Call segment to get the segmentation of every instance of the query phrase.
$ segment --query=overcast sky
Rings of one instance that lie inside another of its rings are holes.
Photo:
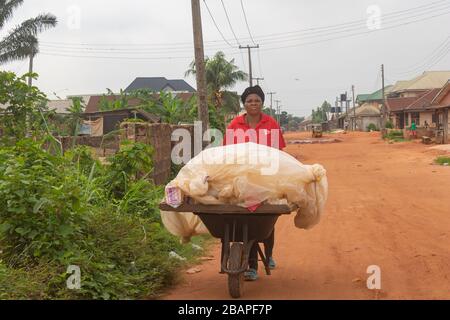
[[[254,77],[265,77],[261,84],[264,90],[278,92],[273,98],[281,100],[282,109],[299,116],[309,115],[312,108],[319,106],[325,98],[333,104],[336,96],[345,91],[351,92],[351,84],[355,85],[356,93],[370,93],[381,87],[380,65],[384,62],[386,70],[386,84],[416,76],[426,70],[450,70],[450,1],[428,0],[371,1],[363,0],[319,0],[315,1],[299,0],[242,0],[253,40],[260,45],[260,49],[252,51]],[[191,0],[121,0],[45,0],[33,1],[27,0],[1,32],[0,36],[23,20],[43,12],[53,13],[59,20],[58,27],[40,34],[41,52],[35,59],[35,71],[40,75],[36,84],[52,99],[56,98],[52,92],[62,95],[105,93],[107,87],[116,92],[127,87],[135,77],[165,77],[169,79],[181,79],[193,58]],[[237,49],[238,45],[253,45],[246,25],[240,0],[223,0],[237,40],[233,37],[221,0],[205,0],[220,30],[229,43],[225,42],[214,25],[203,0],[201,0],[205,55],[211,56],[220,49],[242,69],[248,72],[247,51]],[[27,72],[28,60],[8,64],[1,67],[21,74]],[[241,93],[248,83],[240,83],[233,89]],[[196,88],[195,78],[185,79]],[[377,20],[377,12],[381,13],[380,25]]]

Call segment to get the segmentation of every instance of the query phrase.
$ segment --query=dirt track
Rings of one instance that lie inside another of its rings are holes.
[[[244,299],[450,299],[450,168],[430,164],[438,152],[418,143],[405,143],[387,144],[379,139],[378,133],[352,133],[328,136],[342,139],[342,143],[304,145],[300,144],[289,144],[286,150],[305,164],[321,163],[327,170],[329,185],[329,197],[324,216],[320,224],[308,231],[294,228],[292,216],[281,217],[276,226],[274,257],[278,265],[270,277],[263,274],[260,263],[258,282],[245,283]],[[218,243],[211,250],[214,259],[201,264],[202,272],[183,276],[183,282],[163,298],[170,299],[229,299],[226,276],[218,274],[220,249]],[[370,290],[366,288],[367,270],[368,265],[378,265],[381,269],[381,290]],[[286,139],[301,139],[306,134],[287,134]]]

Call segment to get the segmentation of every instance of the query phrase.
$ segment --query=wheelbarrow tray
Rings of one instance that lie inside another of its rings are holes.
[[[257,241],[261,241],[267,238],[270,234],[276,221],[281,214],[290,214],[294,209],[287,205],[273,205],[265,203],[252,212],[243,207],[228,204],[212,205],[185,203],[178,207],[174,208],[163,202],[158,206],[164,211],[187,212],[192,212],[198,215],[209,231],[211,235],[217,238],[225,238],[226,229],[223,227],[227,225],[234,226],[230,241],[243,241],[243,225],[248,225],[247,235],[249,239],[254,239]]]

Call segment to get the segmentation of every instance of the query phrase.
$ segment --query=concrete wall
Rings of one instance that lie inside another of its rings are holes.
[[[428,126],[431,126],[432,124],[432,116],[433,112],[421,112],[419,116],[420,126],[423,127],[424,127],[425,120],[426,122],[427,120]]]
[[[359,117],[357,121],[359,131],[368,131],[367,128],[368,125],[372,123],[378,128],[376,129],[380,129],[380,117],[378,116],[370,116],[366,117]]]

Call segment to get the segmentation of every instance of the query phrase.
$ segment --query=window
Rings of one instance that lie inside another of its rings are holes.
[[[420,125],[420,120],[419,122],[420,116],[418,112],[414,112],[416,113],[411,113],[411,124],[414,121],[417,127],[418,126]]]
[[[432,123],[437,123],[437,115],[438,114],[434,113],[432,115]]]

